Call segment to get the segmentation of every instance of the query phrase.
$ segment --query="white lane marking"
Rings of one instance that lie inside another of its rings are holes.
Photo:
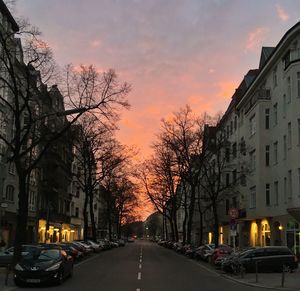
[[[139,263],[139,269],[143,268],[142,267],[141,263],[140,265]]]
[[[139,288],[137,288],[136,291],[141,291],[141,289]]]
[[[140,263],[142,263],[142,259],[140,259]]]
[[[138,276],[137,279],[140,280],[141,280],[141,272],[138,272]]]

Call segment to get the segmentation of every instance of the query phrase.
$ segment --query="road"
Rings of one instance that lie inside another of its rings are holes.
[[[211,270],[204,264],[191,260],[172,251],[146,241],[136,241],[136,242],[128,244],[123,248],[118,248],[111,251],[103,252],[77,264],[74,270],[74,277],[66,280],[61,286],[30,288],[22,289],[27,291],[34,290],[45,290],[50,291],[55,290],[64,291],[68,290],[73,291],[91,290],[114,291],[228,291],[253,291],[257,289],[239,284],[223,277]],[[13,290],[22,290],[20,287]]]

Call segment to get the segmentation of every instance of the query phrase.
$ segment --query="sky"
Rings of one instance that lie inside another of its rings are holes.
[[[127,96],[132,108],[128,112],[123,112],[119,127],[118,137],[121,142],[128,145],[134,145],[140,149],[140,157],[147,158],[151,152],[150,146],[159,130],[162,118],[166,118],[188,103],[197,115],[206,112],[212,115],[225,111],[235,90],[249,69],[258,68],[261,46],[275,46],[287,30],[299,21],[300,1],[294,0],[131,0],[17,0],[14,15],[19,15],[27,18],[43,32],[43,38],[53,50],[57,63],[62,66],[71,63],[75,65],[86,64],[93,64],[101,70],[115,69],[120,79],[132,84],[132,92]]]

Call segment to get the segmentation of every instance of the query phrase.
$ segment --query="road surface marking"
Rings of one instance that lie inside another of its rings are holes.
[[[139,288],[137,288],[136,291],[141,291],[141,289]]]
[[[138,272],[138,278],[136,279],[141,280],[141,272]]]
[[[143,268],[142,267],[141,263],[140,265],[139,263],[139,269]]]
[[[140,263],[142,263],[142,259],[140,259]]]

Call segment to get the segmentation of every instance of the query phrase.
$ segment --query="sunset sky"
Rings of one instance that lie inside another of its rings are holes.
[[[121,79],[132,84],[133,89],[128,98],[132,107],[128,112],[123,113],[118,136],[122,143],[139,147],[143,158],[150,154],[150,145],[159,129],[161,118],[166,117],[186,104],[190,105],[195,112],[200,114],[205,111],[212,114],[225,110],[235,89],[249,69],[258,68],[261,46],[275,46],[287,30],[299,20],[300,0],[268,0],[89,0],[17,0],[15,14],[25,16],[43,32],[43,38],[53,49],[57,62],[62,66],[69,63],[78,64],[94,64],[101,69],[114,68]]]

